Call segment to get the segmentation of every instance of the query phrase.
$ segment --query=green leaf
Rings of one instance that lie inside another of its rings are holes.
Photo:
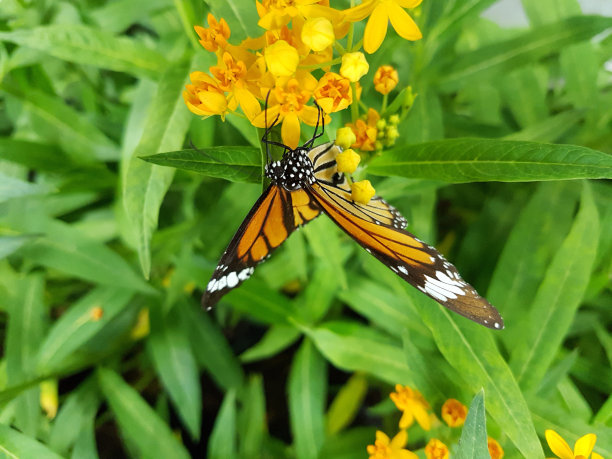
[[[431,355],[426,354],[413,343],[409,332],[405,331],[403,335],[403,345],[405,356],[405,362],[412,371],[414,385],[432,405],[446,399],[446,394],[449,393],[443,367],[446,363],[440,358],[435,358]]]
[[[143,160],[163,166],[173,167],[179,169],[198,172],[206,176],[220,178],[235,182],[261,183],[261,160],[259,148],[244,146],[221,146],[216,147],[203,148],[196,150],[183,150],[163,153],[147,156],[140,156]]]
[[[327,437],[320,453],[320,458],[347,459],[352,459],[364,457],[366,449],[369,444],[374,444],[376,429],[372,427],[356,427],[344,432],[342,432],[336,435]]]
[[[248,349],[239,356],[242,362],[247,363],[271,357],[294,343],[300,337],[301,332],[293,326],[287,325],[271,325],[261,340],[253,346]]]
[[[261,33],[261,28],[257,25],[252,4],[237,0],[208,0],[207,3],[210,7],[212,12],[217,19],[224,18],[227,22],[232,32],[232,37],[241,40],[250,37],[258,37]]]
[[[189,458],[190,456],[183,445],[178,441],[168,426],[134,389],[123,380],[120,375],[112,370],[98,367],[97,374],[98,383],[114,414],[122,433],[137,450],[141,457],[160,457]]]
[[[564,339],[585,293],[593,267],[599,238],[599,220],[589,183],[585,182],[581,200],[581,206],[571,230],[548,268],[545,278],[538,291],[529,314],[527,326],[522,329],[521,339],[513,349],[511,363],[513,370],[522,387],[528,389],[535,388],[547,371]]]
[[[236,429],[236,394],[234,389],[230,389],[226,394],[217,415],[213,429],[209,438],[208,447],[208,457],[212,459],[230,459],[237,458],[236,444],[237,440]]]
[[[492,337],[493,332],[464,318],[453,316],[451,312],[443,308],[429,298],[419,295],[420,300],[415,302],[423,319],[431,331],[440,351],[448,362],[462,377],[465,387],[475,392],[483,388],[488,398],[487,411],[499,425],[504,426],[504,432],[525,457],[543,457],[542,449],[533,426],[529,421],[530,417],[527,404],[510,369],[501,355]],[[416,295],[420,292],[406,289],[407,295]]]
[[[29,242],[35,239],[38,235],[29,235],[25,234],[23,235],[10,235],[0,236],[0,260],[7,257]]]
[[[106,326],[121,312],[133,295],[132,291],[114,287],[98,287],[81,298],[70,307],[53,325],[41,346],[37,361],[38,370],[42,374],[49,373],[54,370],[61,369],[67,358],[76,351]],[[100,308],[102,315],[99,319],[92,315],[94,308]]]
[[[452,139],[394,148],[387,151],[380,157],[373,159],[368,166],[368,171],[377,175],[401,176],[411,178],[423,178],[441,180],[454,183],[461,183],[479,181],[522,181],[561,180],[585,178],[612,178],[612,156],[589,148],[571,145],[554,145],[541,143],[482,139]]]
[[[66,158],[62,151],[55,147],[49,144],[9,138],[0,138],[0,158],[9,161],[26,166],[30,169],[34,169],[42,171],[48,171],[59,172],[66,169]]]
[[[489,459],[490,456],[487,445],[487,438],[486,421],[484,397],[484,390],[480,390],[474,397],[470,405],[467,417],[465,421],[456,455],[460,459]]]
[[[325,361],[310,340],[305,339],[295,355],[289,376],[288,384],[289,410],[293,440],[297,459],[316,459],[325,437],[325,423],[324,410],[326,402],[326,390],[327,374]]]
[[[48,185],[42,184],[36,184],[24,181],[7,175],[0,172],[0,203],[11,199],[34,195],[47,194],[51,192],[54,189]]]
[[[241,387],[244,377],[242,369],[230,346],[217,325],[213,323],[208,313],[192,302],[180,303],[176,309],[183,323],[182,328],[187,331],[189,341],[192,347],[192,351],[199,364],[206,369],[210,375],[219,385],[227,390]]]
[[[181,95],[189,68],[188,62],[172,66],[162,77],[153,101],[150,106],[142,138],[131,156],[123,157],[122,187],[124,208],[136,236],[140,265],[145,278],[149,278],[151,267],[151,240],[153,232],[157,227],[160,206],[174,176],[174,170],[146,163],[138,157],[144,154],[175,149],[181,146],[187,131],[191,114],[186,108]]]
[[[117,160],[119,156],[117,146],[101,131],[79,112],[67,105],[65,101],[44,92],[33,87],[23,91],[14,86],[3,84],[2,89],[12,96],[16,98],[23,104],[23,108],[34,116],[40,122],[37,127],[40,135],[56,143],[77,163],[90,163],[96,160],[107,161]],[[49,162],[54,163],[53,158]]]
[[[565,19],[556,23],[542,26],[509,40],[485,46],[473,51],[458,56],[454,55],[448,57],[445,62],[441,63],[437,71],[438,77],[437,83],[443,91],[452,91],[479,80],[489,79],[499,74],[510,71],[535,61],[547,55],[555,53],[569,45],[587,40],[602,32],[612,25],[612,18],[600,16],[578,16]]]
[[[328,436],[337,434],[353,422],[365,398],[367,392],[368,384],[366,377],[360,373],[355,373],[349,379],[340,389],[330,405],[329,409],[326,416],[326,432]]]
[[[76,24],[58,24],[27,29],[19,29],[9,32],[0,32],[0,39],[38,50],[48,55],[74,63],[93,66],[110,70],[155,78],[166,68],[167,63],[163,55],[130,38],[122,37],[116,37],[103,30]]]
[[[398,345],[394,345],[388,338],[378,332],[364,326],[349,322],[328,322],[319,327],[304,331],[312,340],[322,354],[336,367],[349,371],[360,371],[372,373],[372,368],[376,369],[374,376],[391,384],[407,384],[411,382],[411,370],[406,364],[402,350]]]
[[[163,317],[160,304],[150,308],[151,322],[151,333],[147,341],[148,349],[157,372],[178,414],[194,440],[199,439],[201,427],[202,399],[199,377],[195,359],[192,353],[189,341],[178,321],[178,317],[173,313]]]
[[[262,322],[272,324],[287,324],[298,322],[298,316],[295,310],[295,304],[279,292],[273,290],[257,279],[251,279],[239,288],[231,291],[226,298],[233,308],[249,315]]]
[[[582,112],[578,111],[564,111],[534,124],[514,133],[505,136],[504,140],[528,141],[547,142],[553,142],[566,135],[569,131],[577,126],[584,116]]]
[[[41,443],[30,437],[6,425],[0,424],[0,453],[9,458],[24,458],[57,459],[61,459],[61,457]]]
[[[264,438],[267,433],[266,412],[266,407],[263,380],[260,375],[253,375],[250,378],[243,395],[241,397],[243,408],[239,418],[241,436],[240,453],[240,457],[262,457],[262,451]]]

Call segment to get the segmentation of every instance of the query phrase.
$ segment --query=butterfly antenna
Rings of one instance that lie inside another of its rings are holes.
[[[303,146],[307,148],[311,148],[315,140],[319,138],[324,135],[325,123],[325,115],[322,109],[315,100],[314,103],[317,108],[318,112],[317,121],[314,132],[312,138],[307,141]],[[322,128],[321,133],[317,133],[319,125]]]
[[[274,120],[270,126],[268,125],[267,118],[267,114],[268,102],[271,90],[269,90],[266,96],[265,102],[264,113],[264,120],[266,128],[261,140],[266,146],[266,151],[268,159],[271,163],[272,159],[270,149],[270,145],[278,146],[284,149],[286,151],[291,149],[284,144],[274,141],[268,140],[271,130],[275,127],[281,114],[277,114]]]

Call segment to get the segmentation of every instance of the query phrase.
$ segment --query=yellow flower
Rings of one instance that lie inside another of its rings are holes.
[[[186,91],[183,92],[183,97],[186,104],[190,111],[197,115],[205,117],[216,115],[220,115],[223,119],[228,111],[234,110],[236,106],[230,107],[223,90],[219,87],[217,82],[210,76],[200,71],[192,72],[190,76],[192,84],[186,85]]]
[[[400,420],[399,427],[403,429],[411,426],[415,419],[424,430],[430,430],[431,425],[429,417],[427,413],[429,406],[422,396],[419,391],[397,384],[395,387],[396,392],[391,393],[390,397],[395,404],[397,408],[404,412]]]
[[[295,17],[299,15],[308,15],[309,10],[305,9],[310,5],[316,4],[320,0],[262,0],[262,2],[256,1],[257,11],[260,17],[258,25],[267,30],[278,29],[287,24]]]
[[[465,421],[467,414],[467,408],[462,403],[455,399],[447,399],[443,405],[441,411],[441,415],[444,421],[451,427],[458,427],[463,425]]]
[[[603,457],[597,453],[592,452],[593,449],[596,442],[596,434],[586,434],[577,440],[572,451],[566,441],[555,431],[549,429],[545,431],[545,436],[548,444],[552,452],[560,459],[587,459],[590,457],[593,459],[603,459]]]
[[[218,23],[213,15],[209,13],[207,19],[209,26],[207,29],[200,26],[195,26],[194,28],[200,39],[199,42],[205,49],[211,52],[216,52],[219,48],[224,49],[227,45],[227,40],[229,39],[231,31],[227,23],[222,17]]]
[[[356,169],[361,159],[360,155],[350,148],[345,150],[341,153],[336,156],[337,167],[337,171],[341,173],[345,172],[348,173],[353,173]],[[367,199],[369,200],[371,197]]]
[[[313,51],[318,52],[323,50],[332,45],[335,40],[333,25],[327,18],[319,17],[307,19],[302,28],[301,35],[302,41],[310,47]]]
[[[368,110],[367,121],[359,119],[353,124],[352,122],[346,125],[351,128],[356,137],[356,141],[350,146],[353,148],[359,149],[363,151],[374,151],[378,132],[376,125],[380,117],[376,110],[371,108]]]
[[[504,451],[500,444],[494,439],[490,437],[488,437],[487,442],[488,450],[491,457],[491,459],[502,459],[504,456]]]
[[[422,38],[421,32],[416,24],[413,20],[403,8],[414,8],[420,4],[422,0],[364,0],[361,4],[345,11],[345,17],[347,21],[354,22],[360,21],[369,15],[370,17],[366,25],[363,42],[365,51],[371,54],[375,52],[380,46],[386,35],[389,20],[394,29],[402,38],[413,41]]]
[[[240,105],[245,115],[250,120],[262,111],[259,103],[256,98],[249,89],[249,80],[257,79],[261,73],[261,68],[260,61],[256,60],[248,70],[245,63],[240,60],[236,61],[230,53],[225,52],[217,66],[210,67],[210,71],[217,81],[220,89],[228,93],[229,106],[230,110],[234,110],[236,105]]]
[[[356,82],[368,72],[369,66],[364,54],[360,52],[356,52],[352,53],[347,53],[342,56],[342,62],[340,70],[340,74],[352,82]]]
[[[57,413],[58,407],[58,384],[56,379],[49,379],[41,382],[40,385],[40,404],[48,419],[54,419]]]
[[[436,438],[432,438],[428,443],[425,448],[425,455],[427,459],[449,459],[449,450],[447,446],[442,442]]]
[[[328,72],[320,79],[314,93],[314,98],[325,113],[333,113],[347,108],[352,102],[352,93],[350,83],[347,79],[333,72]]]
[[[344,127],[338,129],[336,133],[336,138],[335,143],[339,146],[344,149],[348,149],[351,145],[355,143],[357,139],[353,131],[350,127]]]
[[[383,65],[378,68],[374,76],[373,81],[375,86],[375,90],[384,95],[389,93],[395,88],[398,83],[399,79],[398,73],[396,69],[389,65]]]
[[[375,194],[375,190],[372,186],[369,180],[361,180],[363,181],[356,182],[351,185],[352,192],[351,197],[355,202],[360,203],[366,205]],[[403,425],[400,420],[400,428],[407,428],[411,423],[407,425]],[[402,419],[405,417],[403,415]]]
[[[300,131],[300,121],[313,126],[317,123],[319,112],[315,107],[306,106],[318,81],[310,73],[297,73],[295,78],[278,79],[275,86],[270,93],[268,109],[262,112],[251,121],[254,126],[264,128],[266,118],[270,124],[277,116],[282,123],[281,132],[283,143],[291,148],[295,148],[299,145]],[[329,123],[329,116],[325,122]]]
[[[402,430],[390,440],[387,435],[380,431],[376,431],[376,440],[374,445],[367,445],[367,451],[370,459],[416,459],[419,457],[414,453],[403,448],[405,447],[408,438],[406,430]]]
[[[266,64],[268,69],[275,77],[290,76],[295,73],[299,62],[299,58],[298,51],[284,40],[279,40],[274,43],[266,47],[264,52]]]

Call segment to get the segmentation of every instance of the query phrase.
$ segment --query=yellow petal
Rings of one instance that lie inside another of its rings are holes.
[[[553,430],[549,429],[545,431],[545,436],[548,444],[552,452],[556,455],[561,459],[574,459],[574,455],[573,452],[569,446],[565,441],[558,433]]]
[[[421,4],[422,0],[395,0],[396,3],[403,8],[414,8]]]
[[[354,22],[360,21],[367,17],[372,11],[376,7],[377,1],[375,0],[364,0],[361,4],[355,7],[348,9],[343,12],[347,21]]]
[[[284,118],[281,130],[281,134],[284,144],[288,146],[292,149],[296,149],[299,144],[300,132],[300,125],[298,117],[295,113],[289,113]]]
[[[592,451],[596,441],[596,435],[591,433],[583,436],[577,440],[574,446],[574,455],[576,456],[580,455],[584,456],[588,458]]]
[[[259,103],[253,94],[249,91],[245,89],[236,87],[234,91],[238,102],[246,116],[250,120],[254,119],[261,111],[261,107]]]
[[[382,5],[378,5],[372,13],[366,25],[364,33],[364,50],[370,54],[375,52],[380,46],[386,36],[389,18],[388,17],[386,8]]]
[[[384,445],[389,445],[390,441],[389,437],[383,432],[381,431],[376,431],[376,440],[377,442],[381,442]]]
[[[593,452],[591,456],[591,459],[604,459],[603,456],[602,456],[595,452]]]
[[[395,435],[393,439],[391,441],[390,445],[392,449],[396,449],[403,448],[406,444],[408,439],[408,435],[406,431],[407,430],[400,430],[397,435]]]
[[[422,38],[422,33],[410,15],[397,4],[391,2],[388,6],[389,10],[388,11],[391,23],[396,32],[403,38],[409,40],[417,40]]]
[[[413,414],[416,419],[418,423],[424,430],[429,431],[431,427],[429,416],[424,408],[418,401],[413,404],[412,408]]]

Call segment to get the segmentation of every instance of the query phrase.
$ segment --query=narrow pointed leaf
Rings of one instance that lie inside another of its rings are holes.
[[[236,420],[237,416],[236,411],[236,394],[234,389],[230,389],[226,394],[224,398],[216,418],[215,423],[208,442],[208,457],[212,459],[230,459],[237,458],[237,449],[236,445],[237,439],[237,435]]]
[[[487,445],[487,440],[486,419],[484,397],[484,391],[480,390],[474,397],[470,405],[467,417],[465,421],[456,454],[458,459],[489,459],[490,457]]]
[[[57,454],[41,443],[30,437],[4,424],[0,424],[0,451],[4,457],[13,458],[29,458],[27,457],[42,459],[61,459],[61,456]]]

